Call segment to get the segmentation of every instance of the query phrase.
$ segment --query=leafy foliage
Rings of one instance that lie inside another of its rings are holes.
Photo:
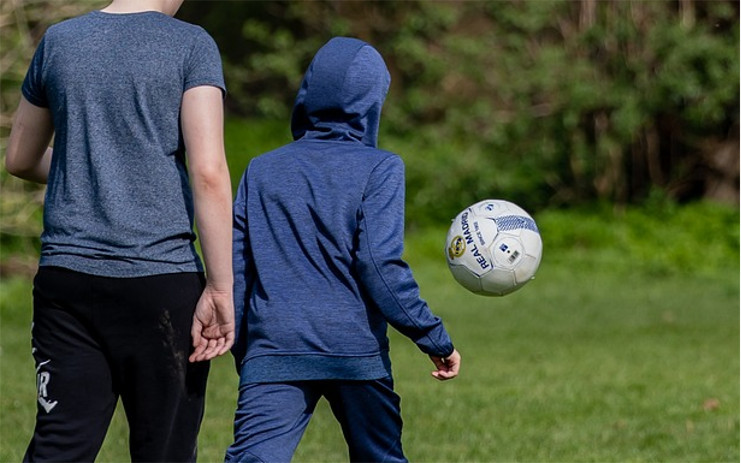
[[[392,88],[385,110],[385,124],[415,152],[438,152],[424,159],[426,165],[410,172],[412,183],[418,185],[419,206],[443,208],[449,216],[455,207],[440,202],[440,194],[460,197],[458,208],[472,197],[499,196],[523,200],[534,208],[602,200],[630,203],[643,201],[655,188],[680,201],[713,195],[727,201],[738,202],[738,161],[722,155],[723,151],[738,152],[739,51],[738,2],[725,1],[703,2],[567,1],[401,2],[346,2],[325,0],[312,2],[201,2],[186,4],[184,18],[199,19],[214,35],[224,51],[234,108],[241,115],[287,119],[301,75],[316,49],[334,34],[355,35],[372,43],[384,54],[392,73]],[[227,17],[234,24],[241,18],[241,27],[221,27]],[[450,189],[439,192],[440,176]],[[722,191],[714,187],[720,182],[727,186]]]
[[[205,2],[185,2],[177,17],[203,26],[214,36],[222,53],[228,88],[227,106],[233,118],[227,125],[227,146],[235,181],[250,156],[288,140],[287,122],[300,80],[314,52],[333,35],[353,35],[372,43],[383,53],[392,74],[392,86],[382,121],[381,147],[398,152],[407,161],[408,203],[411,227],[444,223],[469,204],[487,197],[511,199],[531,212],[600,202],[622,205],[648,202],[657,194],[679,203],[706,198],[739,205],[739,3],[731,0],[660,2],[614,0],[542,1],[339,1],[335,0],[248,2],[216,0]],[[38,39],[49,24],[102,5],[106,2],[9,1],[0,3],[2,79],[0,83],[0,146],[4,145],[22,79]],[[13,180],[3,169],[0,173],[2,247],[38,235],[41,188]]]

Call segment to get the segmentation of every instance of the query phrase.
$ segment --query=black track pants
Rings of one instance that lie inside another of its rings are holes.
[[[195,461],[198,432],[202,418],[209,363],[188,363],[188,357],[192,349],[190,331],[195,306],[204,286],[203,276],[195,272],[135,278],[111,278],[88,275],[54,267],[41,267],[34,281],[34,307],[32,337],[33,355],[36,363],[38,400],[36,425],[24,461],[50,461],[83,462],[93,461],[100,450],[119,397],[122,401],[130,430],[130,451],[132,461]]]

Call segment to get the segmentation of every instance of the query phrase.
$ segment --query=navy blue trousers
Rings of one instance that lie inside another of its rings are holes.
[[[391,378],[369,381],[343,381],[337,380],[292,382],[288,383],[245,384],[240,387],[238,406],[235,416],[234,431],[235,440],[226,453],[226,462],[249,462],[282,463],[290,461],[321,397],[327,398],[334,415],[340,424],[349,450],[349,459],[353,462],[406,462],[402,449],[401,439],[402,423],[400,412],[400,398],[393,390],[393,382]]]
[[[139,278],[111,278],[89,275],[53,267],[41,267],[34,281],[34,305],[32,343],[37,375],[37,425],[23,461],[93,462],[98,454],[119,398],[121,398],[129,425],[131,460],[164,462],[195,461],[198,432],[203,414],[209,363],[188,363],[188,357],[192,349],[190,332],[194,310],[204,286],[203,275],[196,273],[161,275]]]

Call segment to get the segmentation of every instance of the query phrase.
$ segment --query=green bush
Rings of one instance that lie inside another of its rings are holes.
[[[550,210],[538,214],[536,218],[544,241],[545,256],[565,265],[584,261],[594,265],[606,264],[616,273],[643,273],[649,275],[690,274],[708,274],[722,269],[739,272],[739,209],[711,203],[695,203],[683,206],[664,202],[658,205],[618,210],[611,206],[564,211]]]
[[[587,269],[603,272],[607,270],[619,277],[638,276],[656,277],[683,275],[708,276],[718,272],[739,273],[739,209],[710,203],[697,203],[681,206],[670,203],[660,207],[636,207],[617,209],[609,205],[596,206],[565,210],[550,209],[534,214],[544,245],[542,265],[560,266],[582,272]],[[447,222],[411,231],[407,235],[407,253],[430,262],[444,260],[445,239],[447,231]]]
[[[184,6],[183,17],[204,25],[214,35],[222,50],[230,92],[230,108],[241,116],[287,120],[301,76],[314,52],[332,35],[353,35],[373,43],[385,57],[392,74],[392,86],[384,114],[388,132],[405,141],[405,153],[421,152],[426,166],[414,162],[410,177],[418,196],[412,201],[448,215],[473,198],[504,196],[539,208],[602,201],[639,204],[656,188],[679,201],[711,195],[718,150],[738,150],[739,78],[738,2],[725,1],[705,2],[486,1],[328,2],[195,2]],[[724,182],[737,192],[738,167],[726,162],[732,171]],[[435,194],[442,180],[444,199]]]
[[[469,204],[485,198],[507,198],[535,214],[553,208],[583,208],[595,203],[617,204],[619,208],[650,203],[657,194],[682,203],[710,197],[738,206],[739,74],[739,3],[727,0],[708,2],[533,1],[345,2],[322,0],[311,2],[240,2],[228,1],[186,2],[177,16],[203,26],[214,36],[222,53],[228,89],[228,114],[226,141],[235,186],[249,158],[290,140],[288,117],[302,75],[315,51],[333,35],[353,35],[373,43],[384,56],[392,74],[392,86],[384,111],[379,146],[399,153],[406,161],[408,189],[407,204],[410,230],[443,224]],[[34,48],[47,25],[99,6],[99,2],[42,2],[1,2],[0,13],[7,26],[0,29],[0,57],[8,64],[1,77],[0,159],[22,79]],[[37,246],[42,188],[17,182],[0,168],[1,207],[0,251]]]

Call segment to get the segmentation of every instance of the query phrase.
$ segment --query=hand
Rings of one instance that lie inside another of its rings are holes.
[[[430,355],[430,358],[436,367],[438,369],[432,372],[432,376],[438,380],[443,381],[455,378],[459,372],[461,357],[457,350],[455,350],[448,356],[443,358]]]
[[[211,286],[207,285],[198,301],[194,315],[191,333],[193,340],[194,351],[188,359],[192,362],[209,360],[228,352],[234,342],[234,313],[233,300],[231,291],[219,291]]]

